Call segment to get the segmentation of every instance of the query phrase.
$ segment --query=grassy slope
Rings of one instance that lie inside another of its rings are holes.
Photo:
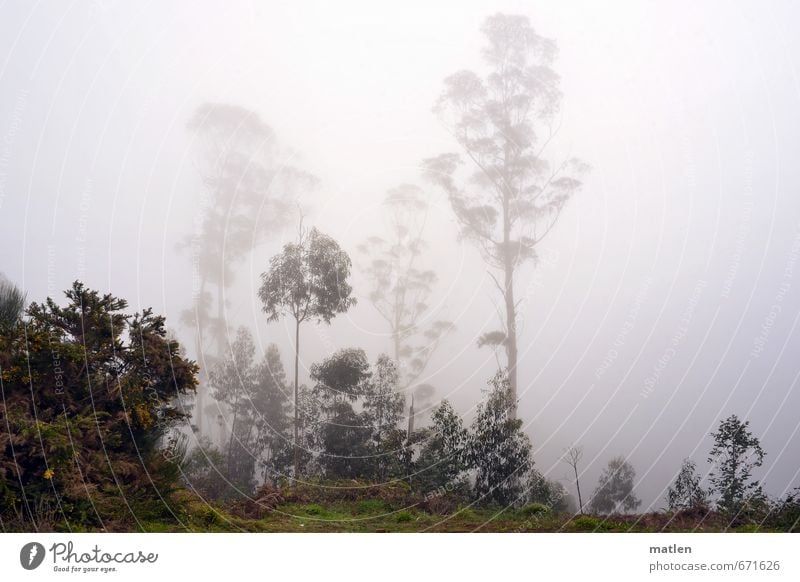
[[[242,532],[517,532],[669,532],[770,531],[750,525],[728,528],[725,522],[714,516],[705,519],[677,520],[666,514],[649,514],[641,516],[618,516],[607,518],[591,516],[557,516],[518,509],[510,510],[461,508],[447,515],[437,515],[415,507],[398,508],[379,499],[365,499],[332,503],[284,502],[257,518],[246,518],[235,515],[222,506],[207,504],[195,498],[190,500],[185,498],[180,504],[183,509],[174,511],[181,523],[174,519],[141,520],[141,527],[145,531]],[[141,529],[134,525],[130,530],[135,531]]]

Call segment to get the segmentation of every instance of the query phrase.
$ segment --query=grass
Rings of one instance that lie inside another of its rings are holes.
[[[138,500],[134,509],[137,520],[121,508],[118,514],[103,520],[106,531],[193,532],[496,532],[523,533],[541,532],[594,533],[649,532],[719,532],[724,531],[747,532],[764,532],[776,530],[752,523],[731,527],[722,516],[713,514],[705,518],[673,516],[663,513],[624,516],[566,515],[553,514],[548,507],[536,504],[515,508],[485,507],[460,504],[454,499],[447,511],[434,511],[421,499],[401,488],[340,486],[314,487],[280,490],[279,502],[255,511],[242,511],[242,505],[205,502],[187,489],[175,491],[169,498],[169,507],[158,501]],[[59,531],[68,529],[55,522],[52,529]],[[70,524],[71,531],[76,531],[76,524]]]
[[[654,514],[647,516],[620,516],[608,517],[585,515],[580,516],[554,515],[539,508],[510,509],[470,507],[457,509],[450,514],[437,515],[416,507],[392,508],[379,498],[351,502],[341,502],[324,506],[318,503],[289,502],[279,505],[260,519],[244,519],[228,513],[223,507],[195,506],[186,522],[187,529],[169,521],[149,522],[144,527],[145,531],[181,531],[288,532],[496,532],[520,533],[541,532],[593,533],[709,531],[765,532],[769,529],[748,524],[733,528],[724,528],[712,523],[688,527],[683,523],[672,523],[660,516],[658,525],[653,526]]]

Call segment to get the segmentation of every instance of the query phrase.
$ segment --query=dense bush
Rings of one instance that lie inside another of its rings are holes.
[[[0,329],[0,377],[3,395],[0,410],[0,514],[6,524],[18,522],[22,528],[44,529],[76,522],[80,527],[103,526],[108,518],[134,519],[136,500],[156,500],[160,504],[164,494],[178,485],[179,471],[164,437],[186,417],[178,397],[195,390],[197,367],[181,355],[179,344],[167,337],[164,319],[148,309],[133,315],[125,314],[127,302],[109,294],[101,295],[77,282],[66,293],[67,303],[63,308],[51,299],[30,305],[23,317]]]
[[[560,513],[568,511],[569,507],[569,496],[563,485],[559,482],[547,479],[537,469],[531,469],[527,483],[527,503],[534,505],[540,505],[545,507],[553,513]]]
[[[800,486],[791,491],[782,499],[774,503],[769,516],[766,520],[767,525],[774,527],[779,530],[789,532],[800,532]]]

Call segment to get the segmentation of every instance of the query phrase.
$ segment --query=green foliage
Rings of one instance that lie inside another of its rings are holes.
[[[519,514],[525,517],[536,517],[540,516],[545,515],[552,512],[552,508],[549,504],[536,502],[526,505],[519,509]]]
[[[195,389],[197,366],[182,357],[179,344],[167,337],[164,320],[147,309],[131,316],[123,312],[128,303],[111,295],[101,295],[77,282],[66,292],[67,306],[59,306],[51,299],[30,305],[26,313],[24,338],[15,328],[0,332],[0,371],[3,395],[0,426],[8,429],[0,433],[0,514],[14,514],[38,527],[41,520],[35,507],[48,506],[58,508],[60,522],[102,523],[104,507],[119,506],[120,496],[133,499],[147,491],[155,497],[174,488],[177,474],[173,460],[162,452],[162,442],[173,428],[187,419],[176,398]]]
[[[232,488],[251,495],[255,487],[255,461],[258,454],[254,447],[257,434],[255,424],[257,416],[252,406],[252,398],[255,390],[255,368],[254,364],[255,348],[252,337],[246,328],[240,328],[227,356],[210,371],[209,380],[215,399],[223,405],[221,409],[229,413],[219,418],[224,419],[223,426],[228,436],[224,451],[226,463],[217,468],[223,472],[226,481],[230,483]]]
[[[505,373],[500,372],[490,382],[491,388],[487,401],[479,405],[472,427],[468,456],[469,464],[476,468],[475,483],[475,494],[481,501],[493,501],[503,506],[508,506],[521,503],[523,494],[522,479],[532,465],[530,454],[531,447],[528,437],[522,430],[522,421],[512,416],[516,403],[513,397],[508,378]]]
[[[480,516],[476,510],[471,507],[460,507],[452,514],[456,517],[464,520],[471,521],[479,520]]]
[[[401,419],[403,411],[403,396],[398,390],[399,377],[397,367],[394,361],[384,354],[381,354],[376,361],[370,381],[366,383],[363,396],[363,406],[365,414],[365,418],[373,429],[373,440],[378,444],[384,442],[387,432],[397,426]]]
[[[569,522],[570,528],[577,531],[586,532],[591,532],[604,531],[612,528],[611,524],[605,520],[592,516],[582,515],[573,519]]]
[[[616,457],[610,460],[599,480],[598,486],[595,490],[589,505],[591,510],[596,513],[605,514],[618,513],[626,511],[633,511],[642,503],[633,492],[635,472],[631,464],[622,457]]]
[[[537,469],[532,469],[528,478],[527,489],[527,502],[533,506],[540,505],[555,513],[561,513],[567,510],[568,506],[568,495],[566,490],[562,484],[556,481],[547,480]]]
[[[302,507],[303,511],[306,515],[313,516],[324,516],[327,512],[323,507],[317,504],[309,504]]]
[[[781,531],[790,532],[800,532],[800,488],[799,486],[786,494],[784,498],[774,503],[766,520],[769,525],[774,527]]]
[[[310,395],[320,416],[311,418],[310,431],[315,434],[313,439],[319,447],[319,457],[317,461],[324,475],[329,479],[366,477],[369,473],[369,445],[370,431],[361,415],[356,412],[353,405],[365,391],[365,386],[371,375],[366,354],[361,349],[342,349],[322,362],[311,366],[311,379],[315,383]]]
[[[262,274],[262,284],[258,293],[269,321],[276,321],[285,315],[291,315],[295,321],[294,425],[293,430],[293,468],[295,477],[299,476],[301,464],[307,466],[311,456],[307,448],[301,451],[300,444],[301,437],[300,416],[303,405],[300,401],[299,374],[300,326],[304,321],[316,321],[328,323],[338,314],[346,312],[357,300],[351,296],[352,288],[348,281],[351,267],[351,260],[334,239],[313,229],[308,233],[303,233],[302,228],[299,242],[284,245],[283,252],[273,257],[270,262],[270,269]]]
[[[387,510],[386,504],[382,500],[378,499],[368,499],[357,502],[357,513],[381,513]]]
[[[290,392],[280,354],[276,345],[270,344],[260,364],[256,364],[254,385],[251,401],[254,424],[257,435],[257,443],[256,450],[260,452],[261,465],[264,471],[264,481],[275,483],[289,472],[288,458],[291,447],[291,422],[292,406],[290,398]]]
[[[461,417],[457,415],[448,400],[443,400],[432,414],[432,425],[426,433],[426,439],[416,462],[412,480],[417,488],[427,496],[436,494],[464,492],[467,488],[466,471],[468,467],[468,454],[469,436],[463,425]]]
[[[342,349],[311,368],[312,390],[301,390],[301,405],[302,443],[307,450],[316,452],[304,458],[306,472],[316,472],[328,479],[355,478],[382,480],[391,474],[400,474],[407,468],[409,452],[405,445],[402,432],[397,427],[402,414],[402,397],[397,391],[397,373],[395,363],[385,355],[379,356],[373,369],[369,364],[364,351],[359,349]]]
[[[327,478],[364,478],[372,475],[372,461],[370,443],[370,427],[365,426],[363,417],[355,412],[351,404],[347,402],[337,402],[330,409],[328,420],[321,425],[321,441],[323,448],[320,461]]]
[[[364,350],[356,348],[340,349],[322,362],[311,366],[310,373],[312,381],[315,382],[314,390],[323,406],[323,412],[328,412],[336,403],[356,401],[366,390],[365,386],[370,377],[370,365]]]
[[[690,509],[700,509],[708,507],[708,501],[706,491],[700,485],[700,479],[696,472],[696,465],[691,459],[685,459],[682,464],[681,468],[673,483],[669,488],[666,495],[668,506],[670,510],[675,511]]]
[[[189,451],[180,463],[185,483],[187,487],[198,494],[201,498],[214,500],[233,497],[232,492],[225,474],[226,468],[225,455],[206,439],[201,439],[196,446]]]
[[[717,494],[717,506],[722,511],[735,513],[744,509],[747,503],[758,502],[765,497],[758,482],[752,479],[752,470],[761,466],[765,454],[758,439],[748,430],[749,422],[742,422],[735,414],[720,422],[718,430],[711,435],[714,439],[714,444],[707,460],[714,465],[710,478],[712,492]]]
[[[290,439],[289,430],[289,410],[288,389],[285,383],[285,376],[277,349],[273,344],[269,347],[262,361],[257,364],[255,358],[255,346],[250,332],[242,326],[238,331],[227,355],[209,374],[209,381],[214,396],[226,412],[224,427],[228,435],[227,442],[222,452],[225,456],[225,464],[219,468],[233,489],[249,494],[254,491],[257,479],[256,471],[259,461],[267,475],[275,475],[286,469],[282,464],[282,454]]]
[[[313,320],[329,323],[337,314],[346,312],[357,300],[351,296],[352,288],[348,281],[352,261],[335,240],[314,228],[297,243],[287,243],[280,254],[271,259],[269,270],[261,275],[263,283],[258,292],[269,321],[276,321],[286,314],[291,315],[298,322]]]
[[[366,383],[362,402],[363,412],[362,416],[365,423],[370,429],[373,472],[373,478],[382,483],[390,474],[405,476],[403,469],[405,462],[404,431],[397,429],[403,414],[404,397],[398,390],[399,377],[397,367],[394,361],[382,353],[376,361],[370,381]]]
[[[25,294],[10,282],[6,280],[0,274],[0,330],[9,330],[16,326],[24,310],[25,298]]]

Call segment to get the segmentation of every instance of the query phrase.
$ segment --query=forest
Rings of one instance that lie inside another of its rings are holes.
[[[757,476],[768,454],[745,410],[716,420],[708,450],[687,450],[655,505],[637,495],[637,471],[626,450],[605,454],[597,480],[588,480],[585,453],[593,438],[577,428],[559,446],[558,470],[541,468],[531,430],[539,420],[524,417],[522,401],[536,398],[521,362],[531,354],[521,344],[528,308],[531,277],[546,259],[548,242],[566,209],[593,194],[586,188],[591,163],[552,148],[559,139],[562,97],[555,41],[538,34],[527,16],[497,13],[485,19],[479,32],[481,67],[446,75],[432,112],[451,140],[451,150],[420,159],[418,181],[390,185],[380,203],[383,223],[351,249],[318,224],[319,211],[298,201],[321,182],[255,111],[227,102],[205,102],[182,120],[198,175],[197,220],[173,251],[192,269],[192,295],[179,317],[168,318],[75,277],[69,288],[51,296],[31,297],[9,278],[0,279],[0,529],[5,532],[323,531],[328,532],[787,532],[800,530],[800,486],[772,495]],[[429,259],[431,192],[444,197],[459,240],[473,251],[492,292],[494,328],[470,339],[497,364],[490,376],[464,371],[464,379],[479,395],[467,416],[448,397],[452,388],[431,382],[433,369],[464,322],[440,307],[446,280]],[[323,357],[309,361],[305,342],[312,330],[326,330],[357,307],[371,309],[385,331],[384,342],[365,332],[357,343],[330,333]],[[233,324],[226,312],[235,285],[247,286],[259,320],[251,325]],[[272,254],[250,281],[245,270],[256,247],[274,242]],[[256,326],[284,326],[292,349],[264,339]]]

